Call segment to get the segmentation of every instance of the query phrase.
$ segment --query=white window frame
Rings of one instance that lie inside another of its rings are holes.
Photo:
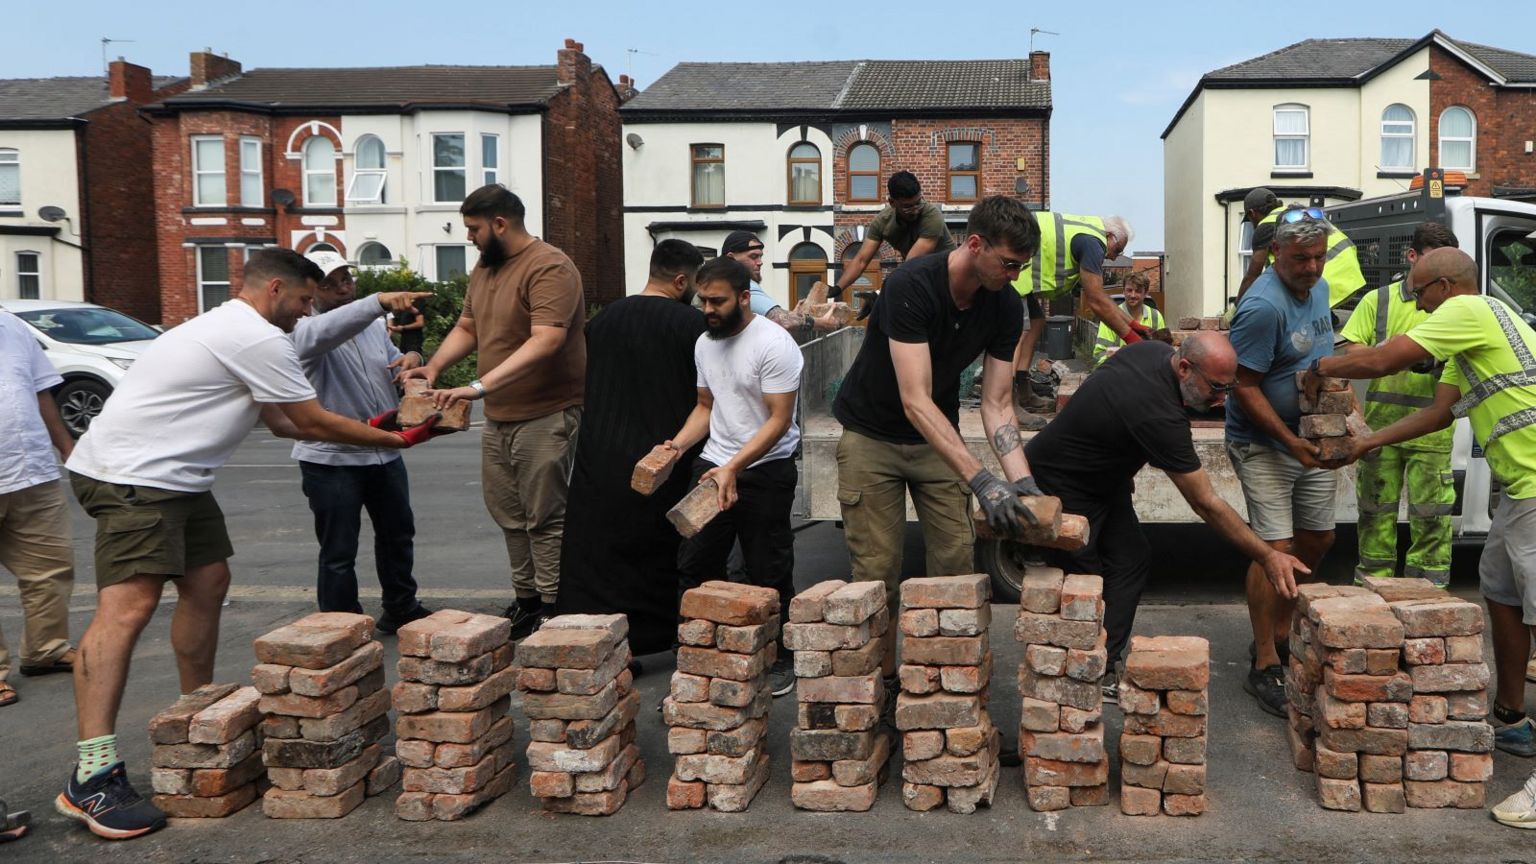
[[[384,243],[374,240],[370,240],[363,243],[356,251],[358,268],[365,270],[384,270],[392,268],[396,262],[394,254]],[[381,263],[363,263],[363,252],[375,246],[382,250],[386,253],[386,260]]]
[[[205,303],[205,290],[208,286],[223,285],[228,293],[232,284],[227,273],[226,279],[222,281],[205,281],[203,270],[203,255],[205,251],[216,250],[226,255],[226,269],[227,269],[228,248],[224,246],[206,245],[199,245],[194,247],[195,256],[197,300],[200,314],[209,310]]]
[[[493,133],[480,133],[483,185],[491,185],[499,183],[500,143],[500,136]],[[492,164],[485,164],[486,148],[489,143],[491,147],[490,153],[492,157]]]
[[[195,135],[189,137],[192,165],[192,178],[193,207],[227,207],[228,197],[226,156],[224,152],[224,140],[222,136],[210,135]],[[199,156],[199,144],[205,142],[219,142],[219,157],[216,170],[202,165]],[[222,194],[217,201],[203,200],[201,193],[202,185],[200,181],[205,176],[218,176],[221,182]]]
[[[466,276],[474,266],[469,257],[469,246],[462,244],[450,244],[434,244],[433,261],[434,277],[436,281],[446,281],[451,277],[441,272],[441,269],[438,250],[445,248],[457,248],[463,250],[464,258],[464,271]]]
[[[1439,143],[1439,167],[1445,170],[1457,170],[1470,174],[1476,172],[1477,155],[1476,151],[1477,119],[1475,112],[1467,106],[1455,105],[1447,107],[1441,114],[1438,123]],[[1457,110],[1465,112],[1471,121],[1471,136],[1447,136],[1444,131],[1444,122],[1446,114]],[[1458,143],[1467,142],[1469,155],[1468,165],[1449,165],[1445,159],[1445,145],[1448,141]]]
[[[1252,244],[1255,226],[1243,218],[1238,225],[1239,235],[1237,247],[1237,253],[1239,265],[1237,272],[1241,279],[1241,274],[1245,274],[1251,262],[1254,252]]]
[[[13,166],[16,174],[16,201],[0,201],[0,209],[8,210],[21,208],[21,179],[20,166],[21,162],[19,149],[13,148],[0,148],[0,167],[7,166]]]
[[[243,136],[239,139],[240,155],[240,202],[243,207],[259,208],[264,206],[265,196],[262,160],[261,139],[249,136]],[[254,185],[254,189],[247,189],[248,180]]]
[[[334,141],[323,135],[314,135],[305,140],[301,148],[301,159],[304,203],[306,207],[338,207],[339,203],[336,196],[335,164],[338,152]],[[309,149],[318,140],[322,141],[331,148],[329,163],[322,167],[311,167]],[[312,200],[310,196],[310,181],[312,176],[317,177],[324,175],[327,179],[327,186],[331,193],[329,202]]]
[[[1401,103],[1394,103],[1383,109],[1381,120],[1382,158],[1379,168],[1383,171],[1398,171],[1409,172],[1413,171],[1416,158],[1416,142],[1417,116],[1411,107]],[[1386,141],[1391,140],[1404,140],[1408,141],[1409,162],[1405,165],[1388,165],[1385,158]],[[1408,112],[1409,120],[1388,120],[1386,114],[1394,108],[1401,108]],[[1407,126],[1407,132],[1388,130],[1389,125],[1395,127]]]
[[[1275,147],[1272,154],[1275,162],[1272,169],[1277,172],[1305,172],[1310,170],[1310,110],[1308,106],[1296,103],[1287,103],[1274,106],[1272,110],[1272,134]],[[1300,164],[1287,164],[1283,165],[1278,163],[1278,143],[1282,140],[1300,140],[1302,144],[1302,158]],[[1279,129],[1278,119],[1281,113],[1299,113],[1304,121],[1304,130],[1300,133],[1288,132],[1282,133]]]
[[[462,198],[455,200],[445,200],[437,198],[437,188],[436,179],[439,172],[458,172],[464,178],[465,194],[468,195],[468,161],[467,142],[469,136],[463,132],[432,132],[429,141],[429,157],[431,161],[430,190],[432,202],[440,204],[455,204],[462,203]],[[461,141],[462,164],[455,166],[439,166],[436,161],[437,152],[436,140],[441,137],[459,137]]]
[[[17,294],[18,299],[41,299],[43,283],[42,274],[42,254],[34,250],[18,250],[15,254]],[[28,277],[34,277],[36,290],[32,296],[28,296],[23,286],[23,281]],[[23,256],[32,256],[34,269],[25,269],[22,262]]]
[[[354,164],[353,175],[348,184],[345,199],[347,204],[385,204],[386,198],[388,153],[381,139],[373,135],[364,135],[354,143],[353,160]],[[371,142],[376,143],[382,156],[381,165],[376,168],[368,168],[360,167],[360,156],[364,145]],[[364,178],[377,178],[378,183],[376,193],[370,196],[359,194],[359,186]]]

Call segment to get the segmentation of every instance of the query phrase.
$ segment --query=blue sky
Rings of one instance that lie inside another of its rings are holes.
[[[240,61],[248,68],[267,66],[371,66],[427,63],[548,64],[565,37],[577,38],[610,73],[631,72],[643,88],[679,61],[764,61],[830,59],[954,59],[1024,57],[1032,26],[1061,34],[1037,36],[1037,47],[1051,51],[1055,107],[1052,126],[1054,207],[1089,214],[1121,213],[1137,228],[1136,249],[1162,248],[1162,130],[1202,73],[1311,37],[1395,36],[1417,38],[1438,27],[1456,38],[1536,54],[1536,4],[1529,0],[1481,0],[1460,6],[1476,14],[1453,14],[1454,4],[1436,0],[1300,3],[1099,2],[1090,4],[973,1],[968,3],[898,2],[819,4],[626,2],[407,3],[400,0],[325,4],[267,5],[71,0],[67,3],[17,3],[6,18],[17,25],[0,56],[0,78],[91,74],[101,71],[101,36],[136,40],[108,46],[109,56],[122,55],[161,74],[186,74],[188,52],[208,46]]]

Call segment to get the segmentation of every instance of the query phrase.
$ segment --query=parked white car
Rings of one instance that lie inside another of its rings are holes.
[[[15,314],[31,327],[52,364],[65,381],[55,396],[63,421],[75,437],[82,435],[138,356],[159,333],[157,329],[113,309],[89,303],[52,300],[8,300],[0,301],[0,307]]]

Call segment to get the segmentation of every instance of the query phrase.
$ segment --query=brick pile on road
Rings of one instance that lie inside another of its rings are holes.
[[[1029,566],[1022,581],[1019,615],[1015,623],[1015,638],[1026,646],[1017,677],[1022,703],[1019,745],[1029,806],[1037,812],[1107,804],[1109,765],[1102,722],[1103,694],[1099,683],[1107,668],[1106,634],[1103,625],[1104,606],[1101,576],[1065,575],[1061,569]]]
[[[991,805],[998,781],[1000,734],[992,723],[987,706],[992,660],[988,632],[990,621],[990,581],[986,574],[908,579],[900,587],[900,691],[896,702],[895,725],[903,734],[903,801],[910,810],[927,811],[946,804],[953,813],[973,813],[979,804]]]
[[[152,718],[148,729],[153,746],[151,779],[154,805],[173,818],[221,818],[239,811],[254,801],[266,775],[257,728],[264,718],[258,706],[261,694],[252,687],[233,684],[211,684],[198,688]]]
[[[1366,577],[1363,583],[1386,602],[1405,629],[1401,671],[1407,673],[1412,683],[1412,697],[1408,707],[1408,748],[1402,768],[1406,806],[1413,808],[1482,808],[1486,802],[1486,784],[1493,772],[1493,729],[1487,721],[1488,704],[1486,690],[1490,675],[1483,656],[1483,611],[1479,605],[1456,598],[1424,579]]]
[[[1117,700],[1125,718],[1119,746],[1121,758],[1121,811],[1128,815],[1150,815],[1197,816],[1205,812],[1208,695],[1210,652],[1206,638],[1184,636],[1132,637]]]
[[[786,647],[793,648],[798,700],[796,728],[791,732],[792,780],[791,802],[798,808],[814,811],[868,811],[873,805],[886,774],[893,740],[879,725],[886,698],[881,672],[883,637],[890,624],[883,582],[822,581],[791,600],[783,636]]]
[[[670,694],[663,702],[663,717],[669,728],[668,747],[677,760],[667,788],[667,807],[675,810],[708,807],[725,812],[743,812],[768,778],[769,759],[765,741],[766,717],[773,698],[766,673],[777,657],[780,601],[775,589],[720,581],[710,581],[685,592],[680,604],[679,645]]]
[[[261,726],[263,756],[271,786],[263,796],[263,812],[270,818],[340,818],[359,806],[367,795],[386,790],[399,774],[399,766],[378,744],[388,731],[389,690],[384,689],[383,646],[373,638],[373,620],[366,615],[346,613],[314,613],[256,639],[254,646],[258,663],[253,670],[253,684],[262,695],[257,706],[266,717]]]
[[[397,754],[404,767],[395,813],[406,821],[459,820],[507,792],[516,778],[513,718],[507,713],[518,673],[512,665],[513,647],[509,642],[510,621],[501,617],[444,609],[406,625],[398,630],[398,681],[393,690],[396,718]]]
[[[627,616],[571,614],[553,617],[517,646],[514,659],[517,685],[529,718],[530,740],[527,749],[530,789],[548,811],[594,816],[615,814],[645,777],[645,766],[635,742],[640,695],[633,687]]]

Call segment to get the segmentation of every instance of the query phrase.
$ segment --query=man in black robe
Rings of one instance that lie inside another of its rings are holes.
[[[629,619],[631,649],[636,656],[669,650],[676,639],[679,535],[664,516],[689,489],[688,471],[676,471],[649,497],[629,488],[636,462],[681,427],[697,401],[694,344],[705,329],[704,315],[692,306],[694,275],[704,259],[693,245],[676,239],[660,241],[651,255],[649,277],[644,291],[609,304],[587,323],[586,407],[575,453],[562,547],[558,613],[625,613]],[[691,465],[698,447],[673,464]]]

